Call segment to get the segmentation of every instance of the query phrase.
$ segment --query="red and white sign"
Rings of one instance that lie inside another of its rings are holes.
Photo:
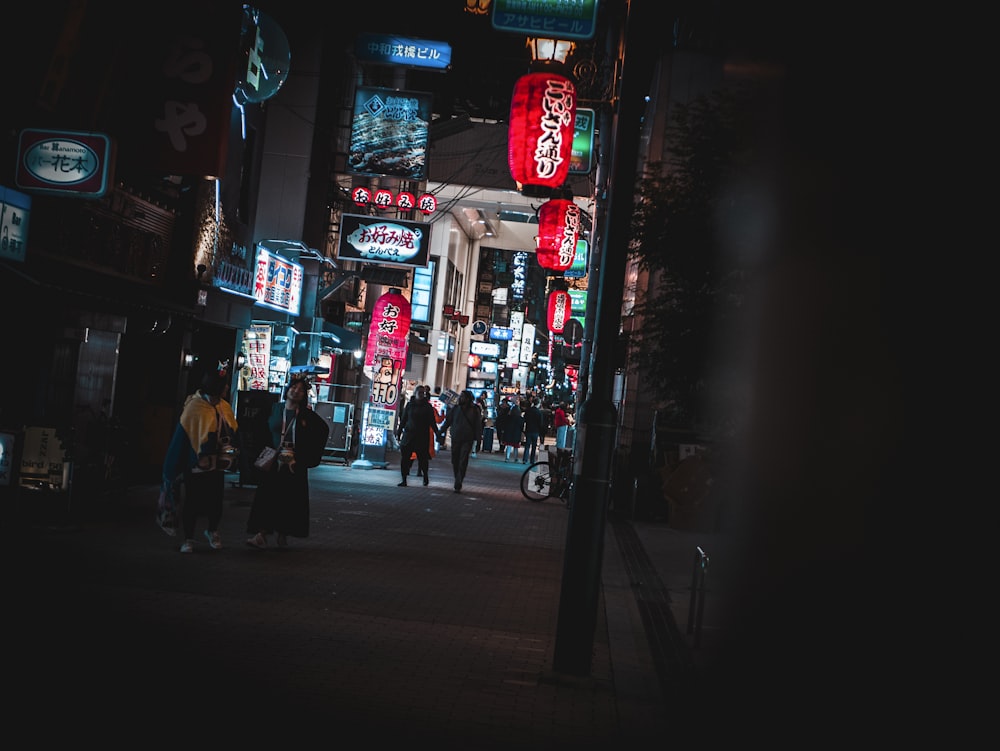
[[[104,134],[81,132],[26,129],[21,132],[19,139],[17,171],[15,181],[19,188],[32,191],[94,198],[101,197],[107,192],[113,159],[112,141]]]
[[[566,322],[571,315],[571,307],[572,301],[568,292],[564,290],[557,290],[550,293],[548,300],[547,319],[548,330],[553,333],[562,333],[565,328]]]
[[[352,192],[352,200],[358,205],[364,207],[368,206],[372,202],[373,198],[371,190],[367,187],[363,186],[356,186]]]
[[[565,199],[552,199],[542,204],[539,210],[539,233],[537,243],[537,262],[544,268],[556,271],[565,271],[571,268],[575,257],[581,217],[580,209],[573,201]]]
[[[431,194],[422,194],[418,201],[417,207],[421,212],[428,215],[434,213],[437,207],[437,200],[435,196]]]
[[[572,153],[576,107],[576,88],[569,78],[553,73],[537,72],[524,75],[516,82],[512,97],[510,120],[508,131],[508,164],[513,179],[521,185],[557,188],[562,186],[568,175]]]

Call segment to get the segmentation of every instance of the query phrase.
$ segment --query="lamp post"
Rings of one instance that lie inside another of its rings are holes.
[[[610,492],[610,480],[617,416],[612,397],[614,370],[613,350],[619,323],[639,142],[639,129],[658,48],[653,37],[656,27],[650,14],[651,3],[633,0],[626,5],[620,28],[618,51],[608,50],[622,57],[619,106],[607,146],[610,151],[607,216],[602,233],[591,379],[592,384],[578,414],[574,473],[575,479],[570,504],[570,513],[553,659],[554,671],[583,677],[590,674],[598,605],[605,524]]]

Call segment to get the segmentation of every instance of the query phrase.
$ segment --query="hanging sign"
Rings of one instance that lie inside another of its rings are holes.
[[[535,0],[528,2],[521,0],[494,0],[493,6],[492,25],[496,30],[534,36],[544,35],[551,38],[588,40],[594,37],[597,17],[598,0],[576,0],[572,2],[565,0]]]
[[[403,373],[405,369],[411,317],[411,303],[396,289],[392,289],[378,298],[373,308],[363,372],[372,382],[365,416],[368,424],[362,426],[362,439],[367,445],[385,445],[385,432],[392,427],[399,402]]]
[[[354,115],[346,166],[348,172],[378,176],[391,176],[418,181],[426,179],[426,159],[429,142],[429,131],[432,114],[433,95],[425,92],[410,92],[393,89],[358,86],[355,91]]]
[[[357,36],[355,49],[356,55],[360,61],[379,64],[397,65],[443,71],[447,71],[451,65],[451,46],[444,42],[373,33],[362,33]]]
[[[596,110],[585,108],[577,108],[574,123],[574,127],[569,174],[589,174],[592,169]]]
[[[555,73],[535,72],[523,76],[516,82],[512,97],[508,135],[508,164],[513,179],[522,186],[557,188],[562,186],[568,175],[572,151],[576,104],[576,88],[569,78]]]
[[[382,265],[395,265],[411,267],[426,267],[429,260],[429,236],[430,224],[397,219],[388,220],[377,217],[343,214],[341,218],[341,230],[337,254],[338,259],[354,260]]]
[[[537,261],[541,267],[555,271],[564,271],[571,268],[575,257],[580,223],[580,209],[573,201],[566,199],[551,199],[543,204],[539,211],[539,232],[537,244]]]
[[[437,200],[435,196],[431,194],[423,194],[419,199],[417,203],[418,210],[425,214],[430,214],[437,210]]]
[[[367,187],[363,186],[356,186],[352,192],[352,199],[358,206],[365,207],[372,203],[373,197],[371,190]]]
[[[258,245],[253,284],[253,295],[259,305],[295,316],[299,315],[300,311],[303,281],[303,266],[293,262],[275,253],[262,244]]]
[[[572,301],[568,292],[564,290],[556,290],[551,292],[548,299],[547,320],[548,330],[553,333],[562,333],[571,314],[571,309]]]
[[[113,160],[113,150],[110,138],[102,134],[81,132],[25,129],[19,134],[18,161],[15,182],[19,188],[41,193],[72,195],[87,198],[100,198],[107,192]]]

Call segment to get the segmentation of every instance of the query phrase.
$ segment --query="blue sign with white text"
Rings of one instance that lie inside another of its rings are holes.
[[[363,62],[391,65],[401,65],[438,70],[448,70],[451,65],[451,46],[444,42],[408,38],[391,35],[370,33],[363,33],[358,35],[356,43],[356,54],[358,59]]]

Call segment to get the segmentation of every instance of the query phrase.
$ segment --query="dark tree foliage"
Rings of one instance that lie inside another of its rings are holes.
[[[667,128],[667,156],[664,162],[650,165],[638,182],[636,207],[633,214],[630,251],[639,259],[640,267],[653,273],[655,282],[633,310],[645,319],[633,336],[630,367],[639,372],[671,425],[716,435],[730,423],[735,375],[721,340],[738,320],[743,298],[744,274],[741,267],[754,233],[749,230],[752,201],[753,124],[747,96],[727,90],[676,107]]]

